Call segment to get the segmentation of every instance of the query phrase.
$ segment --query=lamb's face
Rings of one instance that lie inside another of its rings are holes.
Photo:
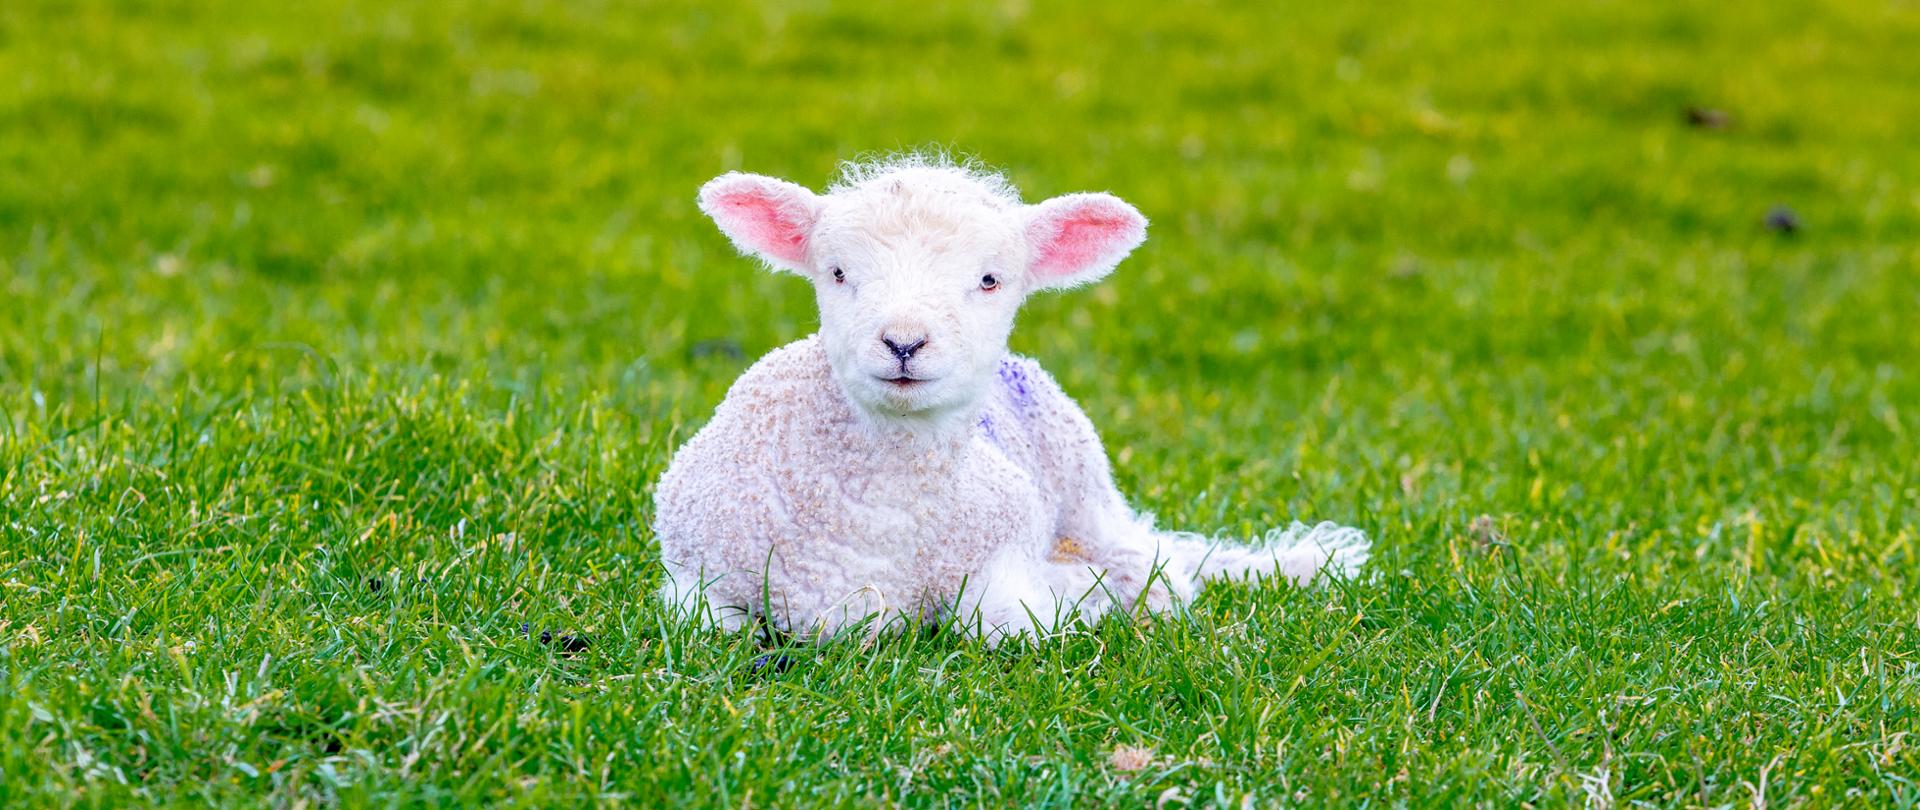
[[[951,167],[915,165],[869,171],[865,179],[820,196],[786,182],[752,175],[728,174],[702,188],[701,206],[744,251],[809,278],[815,286],[822,320],[821,337],[835,375],[852,401],[882,418],[934,420],[972,410],[993,380],[1020,303],[1034,290],[1078,285],[1103,276],[1143,239],[1145,220],[1129,205],[1104,193],[1071,195],[1030,206],[1020,204],[1002,180]]]
[[[994,373],[1026,290],[1025,249],[1014,206],[961,184],[942,188],[939,175],[911,185],[903,179],[825,196],[812,234],[808,274],[815,285],[821,318],[821,338],[837,378],[851,397],[870,411],[897,416],[937,416],[972,405]]]

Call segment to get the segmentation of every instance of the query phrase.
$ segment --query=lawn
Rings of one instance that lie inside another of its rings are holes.
[[[1027,3],[236,2],[10,0],[0,6],[0,804],[428,804],[1260,806],[1916,806],[1920,801],[1920,62],[1920,7],[1898,0],[1797,3]],[[681,625],[657,605],[651,483],[753,358],[814,328],[811,290],[738,257],[692,204],[700,182],[736,167],[824,186],[841,159],[931,144],[1001,165],[1032,200],[1085,188],[1115,191],[1154,219],[1148,243],[1102,286],[1035,300],[1013,340],[1052,371],[1102,430],[1124,491],[1170,526],[1243,535],[1298,517],[1359,524],[1377,543],[1371,579],[1323,589],[1217,587],[1182,616],[1144,625],[1114,619],[1018,650],[931,633],[785,650]]]

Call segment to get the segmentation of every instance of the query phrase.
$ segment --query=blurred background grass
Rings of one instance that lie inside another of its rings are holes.
[[[1046,788],[1062,801],[1136,801],[1170,787],[1221,798],[1567,800],[1605,789],[1662,803],[1744,801],[1771,760],[1774,796],[1908,799],[1913,672],[1920,271],[1919,12],[1911,2],[1471,4],[836,3],[348,2],[310,5],[16,0],[0,7],[0,575],[5,790],[113,790],[114,775],[176,797],[379,795],[452,798],[756,795],[850,797],[913,800],[892,769],[914,761],[929,781],[990,803]],[[1046,654],[1076,671],[1108,643],[1130,645],[1141,669],[1085,675],[1085,692],[1031,694],[1030,674],[966,647],[827,651],[807,695],[739,680],[752,648],[657,628],[647,486],[749,361],[813,329],[811,292],[738,259],[690,202],[701,181],[738,168],[824,186],[841,159],[931,145],[1001,165],[1031,199],[1091,188],[1120,193],[1154,220],[1149,243],[1104,286],[1031,303],[1013,346],[1042,360],[1091,413],[1137,502],[1179,527],[1244,533],[1297,516],[1357,522],[1377,534],[1384,585],[1350,594],[1225,591],[1167,637],[1111,628]],[[902,732],[929,707],[874,712],[856,744],[821,697],[912,693],[918,670],[959,653],[973,694],[925,699],[1016,721],[1010,738],[962,725]],[[576,723],[596,734],[531,733],[485,758],[380,718],[380,704]],[[1145,717],[1113,725],[1183,765],[1119,780],[1101,762],[1112,739],[1050,718],[1119,705]],[[224,673],[256,669],[281,725],[212,707]],[[1644,727],[1620,721],[1621,695],[1691,690],[1699,704],[1644,706]],[[548,625],[597,639],[585,660],[531,642]],[[763,727],[708,705],[762,699],[785,714]],[[1194,639],[1266,631],[1256,651],[1201,651]],[[650,745],[700,746],[710,758],[642,763]],[[1243,727],[1202,721],[1225,705],[1275,719]],[[680,728],[644,717],[689,700],[704,705]],[[1197,680],[1162,706],[1160,665]],[[1765,224],[1777,205],[1792,210],[1793,232]],[[980,761],[1038,761],[981,777]],[[1841,682],[1878,697],[1834,700]]]

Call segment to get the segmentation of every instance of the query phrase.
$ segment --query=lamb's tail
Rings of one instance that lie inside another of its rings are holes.
[[[1371,543],[1361,530],[1329,522],[1310,526],[1297,521],[1283,529],[1275,528],[1251,545],[1240,545],[1186,532],[1175,532],[1162,535],[1169,568],[1189,575],[1196,582],[1219,579],[1260,579],[1283,577],[1303,586],[1319,578],[1345,579],[1357,575],[1369,558]]]

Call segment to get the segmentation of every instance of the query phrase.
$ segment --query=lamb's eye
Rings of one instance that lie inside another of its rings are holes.
[[[996,276],[992,274],[986,274],[981,278],[980,287],[983,291],[992,291],[998,288],[999,282]]]
[[[845,283],[846,280],[844,272],[842,268],[836,266],[832,268],[832,276],[836,283]]]

